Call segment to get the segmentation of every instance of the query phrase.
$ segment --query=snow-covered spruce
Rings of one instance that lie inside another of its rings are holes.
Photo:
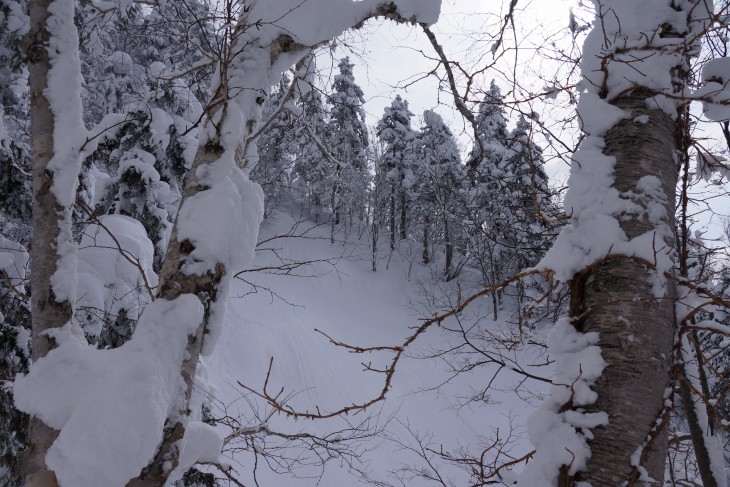
[[[460,191],[465,175],[458,149],[453,135],[440,116],[432,111],[428,110],[423,113],[423,126],[414,141],[415,160],[414,171],[415,182],[412,188],[414,204],[414,217],[420,230],[421,240],[423,249],[422,262],[427,265],[435,255],[436,248],[443,252],[443,275],[446,280],[453,278],[452,269],[454,259],[455,247],[461,247],[459,239],[460,230],[459,226],[458,209],[462,204]]]
[[[366,192],[369,185],[369,174],[367,168],[366,151],[368,144],[368,134],[365,122],[364,97],[362,89],[356,84],[353,72],[354,65],[346,58],[342,58],[338,64],[339,74],[335,75],[332,87],[334,91],[328,99],[328,103],[331,107],[327,139],[333,158],[339,162],[333,170],[329,191],[330,197],[330,205],[332,212],[331,233],[333,238],[335,227],[347,218],[361,220],[364,216],[361,210],[365,207]]]
[[[296,138],[296,158],[293,168],[293,173],[295,177],[294,185],[303,201],[309,203],[310,213],[315,221],[319,221],[319,217],[326,200],[328,175],[332,174],[327,159],[320,148],[312,139],[326,140],[327,128],[327,111],[320,92],[315,89],[305,89],[298,99],[300,115],[294,123],[294,134]],[[265,145],[260,147],[265,150]]]
[[[397,94],[390,106],[384,109],[384,113],[376,128],[378,137],[387,144],[381,162],[380,171],[384,174],[387,190],[376,196],[386,201],[379,206],[388,209],[388,224],[391,251],[395,248],[396,236],[401,240],[406,239],[408,230],[409,205],[412,198],[411,188],[415,182],[413,170],[415,163],[415,153],[412,146],[416,134],[411,126],[410,121],[414,114],[409,110],[407,101]]]

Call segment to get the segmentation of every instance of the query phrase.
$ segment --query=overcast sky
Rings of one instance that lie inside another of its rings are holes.
[[[365,92],[368,125],[374,126],[397,93],[407,100],[415,117],[413,126],[418,127],[418,119],[425,109],[434,109],[444,118],[458,138],[464,154],[471,148],[470,128],[465,127],[462,117],[454,110],[450,92],[439,91],[436,77],[422,77],[436,66],[434,51],[420,28],[383,21],[369,23],[363,30],[348,35],[340,46],[333,53],[333,60],[322,57],[318,62],[321,69],[348,54],[355,65],[355,79]],[[564,71],[556,76],[556,72],[567,67],[546,59],[551,53],[550,43],[557,42],[562,46],[570,43],[570,9],[577,6],[579,0],[518,0],[517,24],[519,49],[509,50],[502,62],[487,70],[480,81],[485,89],[494,77],[508,99],[522,99],[525,94],[541,92],[552,77],[565,82]],[[456,59],[483,65],[492,59],[488,53],[509,2],[497,0],[444,0],[440,20],[433,29],[448,55]],[[556,131],[560,130],[562,119],[571,115],[575,109],[567,94],[561,93],[556,100],[537,100],[529,104],[516,105],[523,111],[536,110],[544,122],[553,124]],[[555,187],[563,186],[567,181],[569,166],[564,160],[552,158],[550,149],[538,136],[537,141],[545,148],[547,159],[546,169]],[[723,219],[730,214],[730,203],[717,202],[716,207],[720,214],[703,214],[698,216],[704,227],[711,229],[705,237],[716,238],[721,237]],[[574,124],[558,135],[567,143],[574,142],[578,133]],[[721,187],[702,185],[696,189],[702,193],[721,191]],[[514,110],[507,110],[511,129],[519,114]],[[511,83],[516,73],[520,86]],[[508,38],[514,46],[512,33],[508,32]],[[323,84],[331,84],[331,80],[324,80]],[[476,63],[475,57],[484,56]],[[583,10],[583,18],[589,18]],[[582,44],[580,36],[577,43]]]
[[[318,62],[321,69],[348,54],[355,65],[355,78],[365,93],[368,125],[375,125],[395,95],[399,94],[408,101],[412,112],[416,115],[413,125],[418,126],[418,119],[426,109],[433,109],[443,116],[459,139],[465,153],[471,147],[470,128],[466,128],[461,117],[454,109],[450,91],[438,91],[438,80],[432,76],[423,77],[436,66],[434,50],[419,27],[399,25],[386,21],[375,21],[360,31],[348,34],[334,52],[332,61],[322,56]],[[568,37],[569,9],[574,2],[567,0],[520,0],[516,23],[520,45],[517,61],[514,50],[510,50],[498,65],[486,71],[478,82],[486,89],[495,77],[503,92],[519,98],[519,94],[511,93],[514,86],[510,83],[515,65],[522,84],[531,91],[540,91],[546,83],[529,73],[537,71],[535,46],[540,45],[546,36],[562,30],[562,37]],[[481,66],[493,60],[490,50],[509,2],[490,0],[444,0],[440,20],[433,29],[448,55],[459,61]],[[550,162],[547,171],[563,180],[567,174],[566,163]],[[508,113],[513,125],[518,116],[517,112]],[[515,43],[510,30],[507,34],[510,43]],[[323,84],[332,84],[327,79]]]

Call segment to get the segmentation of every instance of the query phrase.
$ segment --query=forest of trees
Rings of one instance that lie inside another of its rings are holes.
[[[536,345],[551,368],[550,392],[526,424],[533,451],[461,460],[441,456],[469,472],[471,485],[517,485],[523,487],[658,485],[730,486],[730,313],[730,267],[722,245],[707,244],[695,230],[697,205],[712,205],[701,184],[726,186],[729,133],[728,3],[702,0],[600,1],[576,9],[563,29],[576,52],[559,51],[558,61],[571,66],[565,80],[523,94],[489,62],[469,68],[448,54],[430,28],[438,18],[440,1],[270,1],[0,0],[0,470],[0,486],[80,486],[245,485],[214,455],[224,446],[220,428],[235,428],[196,399],[195,381],[199,358],[212,353],[225,321],[225,304],[235,276],[252,264],[259,227],[283,211],[327,228],[330,246],[362,245],[372,272],[385,272],[394,255],[431,270],[434,282],[454,290],[453,299],[416,324],[405,342],[371,349],[331,341],[355,353],[388,352],[395,357],[382,370],[384,389],[374,400],[327,411],[297,411],[265,389],[250,392],[284,416],[325,419],[367,409],[385,398],[402,354],[431,326],[445,326],[478,299],[487,299],[491,321],[509,323],[518,337],[497,343],[503,352]],[[421,28],[430,43],[442,92],[464,119],[456,125],[438,107],[414,114],[404,91],[394,92],[379,119],[365,113],[366,95],[355,74],[356,54],[342,55],[327,45],[344,32],[377,17]],[[489,59],[514,51],[522,0],[506,2],[490,33]],[[573,134],[561,139],[532,106],[535,99],[553,100],[559,91],[577,117],[558,115]],[[483,363],[496,363],[534,381],[526,368],[508,366],[464,331],[462,341],[475,349]],[[548,177],[547,158],[572,160],[567,192]],[[429,473],[412,479],[415,485],[454,485]],[[332,64],[330,77],[316,67],[321,60]],[[303,264],[282,262],[281,274]]]

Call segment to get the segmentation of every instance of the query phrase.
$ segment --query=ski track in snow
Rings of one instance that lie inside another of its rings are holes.
[[[362,363],[372,362],[373,367],[383,366],[390,360],[391,354],[356,355],[336,347],[313,329],[320,329],[336,340],[359,346],[398,345],[408,336],[423,314],[421,285],[433,284],[430,270],[415,263],[407,280],[408,263],[396,253],[386,270],[387,256],[378,262],[378,272],[370,271],[369,248],[362,243],[329,244],[329,226],[325,225],[307,235],[319,240],[290,238],[271,242],[266,246],[280,249],[280,255],[302,260],[336,257],[344,253],[356,257],[339,261],[336,269],[321,262],[304,271],[322,275],[315,278],[246,274],[245,279],[270,288],[292,304],[288,304],[264,291],[237,298],[251,288],[240,281],[234,283],[227,306],[226,323],[220,340],[212,356],[205,358],[205,365],[217,399],[230,406],[228,413],[251,416],[251,409],[237,380],[259,391],[263,384],[270,358],[275,357],[268,391],[274,394],[284,387],[285,393],[298,393],[288,404],[299,410],[315,410],[316,405],[324,412],[376,397],[382,389],[383,375],[363,371]],[[457,408],[456,397],[484,387],[496,368],[482,367],[467,375],[458,377],[440,389],[423,392],[440,384],[449,377],[444,363],[437,359],[418,359],[404,356],[399,365],[386,401],[371,408],[368,413],[379,414],[381,424],[394,415],[387,429],[402,441],[416,445],[403,425],[407,424],[420,435],[432,435],[432,449],[453,452],[461,446],[469,446],[477,456],[498,427],[503,438],[509,433],[509,414],[517,418],[516,425],[524,425],[527,417],[537,403],[526,404],[513,394],[496,392],[491,397],[498,403],[487,406]],[[362,458],[374,479],[395,481],[389,472],[413,463],[420,469],[429,467],[423,461],[391,442],[375,438],[369,443],[380,446]],[[261,464],[257,477],[260,485],[297,486],[319,485],[323,487],[349,485],[356,481],[336,457],[327,466],[322,480],[273,474]],[[293,420],[275,415],[269,423],[270,428],[288,433],[311,432],[326,434],[344,423],[339,419],[325,421]],[[411,356],[445,344],[444,334],[434,327],[409,350]],[[273,223],[261,229],[262,236],[284,233],[293,220],[280,212]],[[229,460],[250,481],[253,456]],[[507,389],[520,376],[504,370],[494,385]],[[523,427],[513,453],[522,455],[531,449]],[[258,251],[253,268],[274,263],[271,252]],[[447,466],[441,473],[467,482],[463,472]],[[346,417],[355,423],[365,418],[365,412]],[[317,475],[317,468],[299,471],[302,476]],[[536,374],[548,374],[545,369],[535,369]],[[426,479],[417,479],[413,485],[419,485]],[[262,411],[269,410],[259,401]]]

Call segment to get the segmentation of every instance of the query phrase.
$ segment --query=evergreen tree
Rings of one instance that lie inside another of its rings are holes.
[[[18,458],[26,442],[25,427],[27,417],[14,407],[10,383],[6,381],[19,373],[26,373],[29,363],[30,313],[27,295],[26,278],[29,255],[24,246],[0,235],[0,486],[20,485],[18,466]]]
[[[402,240],[407,238],[409,191],[414,183],[413,165],[414,161],[414,153],[412,143],[416,135],[409,124],[413,114],[408,108],[408,102],[397,95],[390,106],[385,108],[383,116],[377,125],[377,135],[387,144],[381,162],[389,188],[388,203],[383,206],[388,208],[389,214],[390,245],[391,249],[395,249],[396,232]],[[399,222],[397,217],[399,213]]]
[[[22,124],[27,118],[27,69],[25,57],[21,48],[21,43],[29,28],[29,20],[27,14],[27,2],[23,0],[0,0],[0,106],[4,107],[6,116]]]
[[[27,243],[30,236],[29,224],[31,216],[31,199],[30,156],[26,141],[22,139],[12,138],[5,128],[3,110],[0,106],[0,234],[22,243]]]
[[[339,74],[335,75],[332,87],[334,91],[328,98],[328,102],[331,106],[328,127],[328,145],[337,163],[332,175],[331,198],[330,204],[334,217],[332,226],[339,224],[340,214],[345,211],[362,219],[365,200],[365,195],[369,182],[369,175],[367,170],[366,149],[368,145],[367,127],[365,123],[364,96],[362,89],[354,82],[353,65],[346,56],[338,63]]]
[[[312,87],[301,95],[299,102],[301,107],[301,112],[295,123],[296,151],[296,159],[293,167],[296,178],[296,184],[306,201],[309,201],[314,208],[316,220],[318,218],[328,192],[331,187],[333,168],[313,138],[322,141],[327,141],[327,112],[320,93]]]
[[[501,212],[498,196],[502,187],[502,182],[500,164],[505,153],[505,146],[508,135],[507,124],[503,104],[503,98],[498,86],[493,80],[480,106],[476,117],[477,129],[477,138],[470,153],[467,170],[469,175],[470,186],[465,194],[466,202],[463,208],[462,220],[464,222],[467,252],[471,264],[477,267],[481,275],[482,284],[487,286],[492,285],[499,281],[502,275],[500,263],[501,255],[499,242],[497,235],[495,216]],[[499,293],[493,293],[493,305],[495,316],[498,305]]]
[[[205,88],[210,73],[205,69],[190,69],[200,66],[205,54],[190,46],[206,46],[204,40],[212,35],[202,2],[188,1],[183,8],[175,2],[167,2],[144,9],[135,4],[101,13],[93,3],[81,2],[77,7],[77,16],[87,28],[81,32],[82,67],[86,80],[85,99],[87,123],[97,125],[92,131],[96,148],[84,161],[80,181],[76,214],[78,236],[107,233],[96,223],[103,214],[112,214],[133,218],[143,225],[147,238],[154,244],[154,271],[148,270],[149,280],[161,266],[180,199],[184,179],[197,147],[197,125],[204,111],[194,92]],[[107,277],[101,280],[109,296],[101,297],[92,292],[100,278],[91,263],[89,272],[80,273],[90,282],[79,282],[91,291],[81,296],[76,315],[91,342],[104,346],[119,346],[132,334],[138,313],[150,297],[141,284],[129,290],[129,296],[122,297],[118,290],[130,284],[115,283]],[[196,42],[178,42],[186,34]],[[94,245],[94,238],[86,244]]]
[[[25,144],[11,141],[4,127],[2,106],[0,108],[0,485],[20,485],[17,459],[25,444],[24,425],[27,417],[15,409],[11,390],[7,381],[18,373],[26,372],[29,362],[30,317],[26,276],[29,256],[22,242],[27,243],[30,235],[29,227],[31,211],[30,192],[30,177],[27,168],[31,161]]]
[[[371,265],[372,271],[377,271],[378,249],[381,229],[387,227],[387,206],[388,202],[389,186],[386,180],[385,166],[382,162],[386,144],[383,140],[377,137],[375,129],[371,128],[374,143],[370,144],[368,151],[368,164],[373,176],[372,186],[368,194],[368,218],[371,223],[370,227],[371,247]]]
[[[24,1],[0,0],[0,234],[22,243],[27,243],[29,236],[29,221],[31,216],[30,159],[29,142],[27,137],[28,119],[27,67],[20,45],[22,38],[28,31],[27,5]]]
[[[96,103],[90,111],[91,117],[102,118],[98,148],[85,162],[80,194],[81,198],[98,213],[114,213],[131,216],[143,224],[155,246],[155,268],[159,269],[179,201],[183,180],[197,148],[195,125],[202,115],[202,107],[194,93],[207,79],[205,70],[189,70],[190,66],[199,65],[202,54],[190,48],[191,43],[174,42],[186,31],[197,41],[210,35],[201,2],[185,2],[190,11],[168,2],[147,10],[132,5],[125,11],[115,10],[113,16],[96,35],[96,52],[88,55],[87,72],[95,75],[87,93]],[[147,36],[138,35],[149,31],[170,34]],[[91,96],[94,92],[104,96]],[[118,50],[122,45],[127,51]]]
[[[444,253],[444,275],[446,279],[452,278],[452,268],[455,238],[458,231],[457,222],[458,209],[462,203],[461,187],[465,178],[465,174],[456,142],[450,130],[439,115],[432,111],[426,110],[423,115],[423,125],[417,136],[416,143],[417,164],[415,168],[416,176],[415,199],[422,228],[423,263],[428,264],[435,245],[443,245]]]
[[[493,227],[504,248],[503,252],[511,266],[502,265],[508,275],[518,272],[537,263],[548,247],[550,240],[546,234],[548,215],[553,214],[555,210],[548,185],[548,179],[544,169],[544,161],[541,148],[532,141],[532,128],[531,121],[521,114],[515,128],[510,134],[504,156],[498,167],[501,175],[501,189],[497,196],[498,212]]]
[[[288,76],[284,75],[264,104],[262,111],[262,119],[267,120],[274,117],[269,126],[257,140],[257,148],[258,158],[254,167],[251,172],[251,180],[260,184],[264,192],[264,220],[269,216],[271,208],[278,204],[291,186],[290,180],[296,152],[296,140],[293,129],[294,123],[292,114],[287,110],[283,110],[278,114],[274,114],[289,88],[290,82]]]
[[[484,285],[492,285],[538,262],[554,236],[555,230],[547,225],[557,210],[551,198],[541,148],[532,141],[532,127],[529,119],[521,115],[514,130],[508,133],[501,92],[493,81],[476,118],[479,138],[471,152],[469,165],[470,183],[464,217],[470,260],[480,271]],[[493,302],[496,310],[501,300],[501,293],[494,293]],[[523,289],[518,289],[520,297]]]
[[[477,138],[469,155],[468,166],[472,180],[476,184],[482,183],[486,180],[498,177],[497,166],[503,157],[508,133],[502,93],[493,79],[489,91],[485,94],[484,99],[479,105],[476,119],[476,134]]]

